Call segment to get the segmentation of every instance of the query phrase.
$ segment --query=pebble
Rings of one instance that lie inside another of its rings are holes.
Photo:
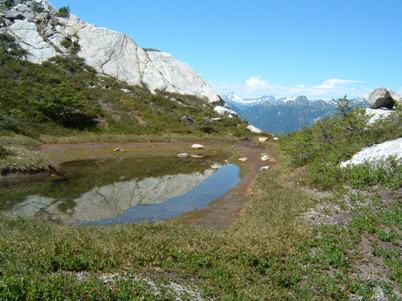
[[[205,146],[201,144],[194,144],[190,147],[193,149],[205,149]]]
[[[211,167],[211,168],[216,170],[222,167],[222,165],[218,163],[214,163]]]
[[[188,158],[189,156],[189,154],[187,153],[181,153],[176,156],[179,158]]]
[[[242,162],[245,162],[249,159],[247,157],[244,157],[237,159]]]
[[[266,161],[270,160],[270,157],[268,155],[264,154],[263,154],[261,158],[261,161]]]

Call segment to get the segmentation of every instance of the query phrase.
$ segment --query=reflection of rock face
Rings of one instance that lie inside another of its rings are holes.
[[[139,204],[150,204],[159,203],[171,198],[188,192],[214,173],[210,168],[202,173],[182,174],[170,175],[152,178],[148,178],[138,181],[133,180],[124,182],[118,182],[100,187],[96,187],[85,193],[75,200],[76,206],[71,210],[64,212],[59,209],[64,201],[56,201],[52,199],[39,196],[29,196],[25,201],[14,208],[15,213],[31,217],[38,216],[50,216],[52,220],[56,220],[65,223],[70,223],[76,221],[93,221],[101,219],[114,217],[123,213],[129,208]]]

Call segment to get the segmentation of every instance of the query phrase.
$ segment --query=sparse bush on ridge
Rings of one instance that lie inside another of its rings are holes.
[[[152,51],[155,52],[161,52],[161,50],[154,48],[142,48],[145,52],[149,52],[147,51],[152,52]]]
[[[70,13],[71,11],[69,6],[66,6],[62,7],[57,11],[56,16],[64,18],[66,18],[70,16]]]

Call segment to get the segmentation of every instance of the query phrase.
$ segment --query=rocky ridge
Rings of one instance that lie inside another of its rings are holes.
[[[214,89],[190,66],[176,59],[168,53],[152,49],[144,49],[138,46],[134,40],[124,34],[92,25],[71,14],[62,15],[46,0],[18,0],[10,1],[0,0],[0,33],[12,35],[21,48],[27,52],[25,58],[29,61],[35,63],[41,63],[55,56],[62,56],[75,55],[85,60],[86,63],[100,73],[108,75],[133,85],[145,84],[152,91],[164,91],[174,93],[194,95],[204,98],[211,103],[219,102],[220,98]]]

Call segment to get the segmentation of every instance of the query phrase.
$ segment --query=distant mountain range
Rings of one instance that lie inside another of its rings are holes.
[[[230,93],[223,97],[228,106],[242,117],[255,126],[266,131],[278,134],[291,132],[307,126],[324,117],[330,116],[336,112],[337,108],[336,104],[330,100],[311,100],[304,96],[276,98],[274,95],[263,96],[258,98],[242,98],[234,93]],[[351,105],[354,107],[367,107],[367,103],[361,98],[351,99]]]

